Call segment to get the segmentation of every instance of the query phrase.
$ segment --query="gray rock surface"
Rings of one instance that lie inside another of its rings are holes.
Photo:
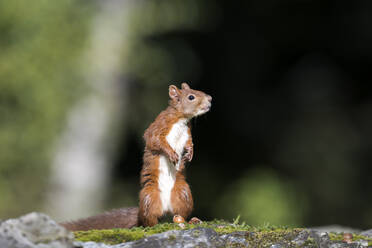
[[[19,218],[6,220],[0,223],[0,248],[5,248],[69,248],[73,247],[73,234],[58,224],[45,214],[39,213],[30,213]]]
[[[131,248],[150,247],[154,248],[169,247],[179,248],[204,247],[225,247],[224,242],[214,230],[209,228],[195,228],[190,230],[176,230],[168,231],[163,233],[157,234],[151,236],[137,241],[125,243],[124,245],[115,246],[115,248]]]
[[[351,243],[347,243],[342,241],[335,241],[331,240],[328,234],[329,233],[322,233],[317,231],[311,230],[310,233],[311,238],[313,238],[316,244],[316,247],[323,248],[359,248],[368,247],[368,242],[364,240],[355,241]]]
[[[246,239],[247,235],[250,235],[250,233],[244,232],[233,232],[233,233],[222,235],[220,237],[224,243],[225,246],[228,247],[248,247],[249,245]]]
[[[189,230],[173,230],[158,234],[153,235],[139,240],[115,245],[108,245],[100,243],[90,242],[81,242],[73,240],[73,234],[61,226],[44,214],[38,213],[32,213],[16,219],[10,219],[0,223],[0,248],[104,248],[144,248],[149,247],[153,248],[164,247],[186,248],[191,247],[259,247],[263,239],[254,232],[236,232],[220,235],[212,229],[199,227]],[[309,248],[313,247],[322,248],[359,248],[368,247],[368,240],[361,240],[348,243],[341,241],[335,241],[331,240],[328,234],[329,228],[321,229],[306,229],[300,232],[290,233],[280,241],[276,241],[266,240],[265,247],[275,248],[300,247]],[[357,231],[350,233],[359,233],[364,236],[372,238],[372,229],[361,232]],[[342,231],[351,230],[343,228]]]
[[[174,230],[158,234],[136,241],[115,245],[98,244],[93,242],[75,242],[75,247],[88,248],[143,248],[152,247],[156,248],[161,247],[173,247],[177,248],[186,247],[202,247],[206,248],[213,247],[245,247],[249,248],[254,247],[259,247],[254,243],[249,243],[249,238],[254,238],[255,234],[248,232],[234,232],[229,234],[219,235],[213,229],[205,228],[196,228],[189,230]],[[270,244],[269,248],[288,248],[292,247],[317,248],[359,248],[368,247],[368,242],[362,240],[349,243],[331,240],[328,234],[312,230],[304,230],[292,237],[288,240]]]
[[[338,225],[329,225],[327,226],[312,227],[309,229],[322,233],[328,233],[332,232],[339,233],[359,233],[361,230],[354,228]]]
[[[248,243],[244,239],[245,232],[238,232],[227,235],[219,236],[213,229],[207,228],[195,228],[190,230],[173,230],[158,234],[153,235],[142,239],[137,241],[129,242],[112,246],[106,246],[102,244],[96,244],[96,246],[91,242],[77,242],[74,244],[78,247],[79,246],[86,248],[147,248],[159,248],[163,247],[165,248],[169,247],[176,248],[182,248],[201,247],[205,248],[210,247],[248,247]]]
[[[372,229],[371,229],[364,231],[359,234],[367,237],[372,238]]]
[[[114,245],[107,245],[102,243],[90,242],[83,242],[77,241],[75,242],[74,243],[74,247],[77,248],[106,248],[121,247],[119,246],[123,244],[121,244],[113,246]]]

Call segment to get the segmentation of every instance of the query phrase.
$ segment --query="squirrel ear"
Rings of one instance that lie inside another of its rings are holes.
[[[178,88],[174,85],[170,85],[169,88],[169,95],[171,99],[178,99],[180,94],[180,92]]]
[[[190,89],[189,85],[185,82],[181,84],[182,89]]]

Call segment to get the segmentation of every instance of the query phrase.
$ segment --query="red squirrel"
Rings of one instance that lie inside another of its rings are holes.
[[[201,115],[209,111],[211,106],[212,97],[203,92],[191,89],[187,83],[182,83],[180,90],[174,85],[169,85],[169,106],[157,116],[155,120],[147,129],[144,134],[144,139],[146,144],[143,159],[143,166],[141,172],[141,190],[139,196],[139,208],[125,208],[114,210],[95,216],[71,222],[62,223],[66,228],[73,231],[80,230],[118,228],[130,228],[136,226],[152,226],[157,224],[160,217],[166,214],[180,215],[185,219],[189,216],[193,208],[193,200],[191,192],[184,175],[185,163],[191,161],[193,157],[193,145],[190,126],[190,120],[194,117]]]

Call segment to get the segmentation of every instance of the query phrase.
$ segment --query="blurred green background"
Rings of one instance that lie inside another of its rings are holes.
[[[41,207],[48,179],[51,158],[53,154],[53,144],[63,128],[67,112],[75,101],[84,93],[84,87],[79,70],[81,51],[87,43],[89,22],[93,11],[92,6],[72,1],[57,1],[59,2],[37,1],[31,3],[27,1],[0,1],[0,113],[0,214],[2,218]]]
[[[225,0],[182,1],[178,0],[106,1],[61,0],[57,1],[35,0],[0,1],[0,220],[36,210],[45,212],[60,220],[86,216],[110,208],[137,205],[143,146],[142,134],[160,111],[165,108],[168,100],[168,85],[188,81],[193,88],[202,90],[213,96],[212,111],[194,121],[193,135],[195,147],[194,159],[186,170],[195,201],[194,214],[202,219],[224,218],[230,220],[238,216],[249,224],[308,225],[342,224],[359,228],[371,227],[372,220],[372,202],[370,180],[372,104],[370,80],[372,60],[371,2],[359,0],[347,5],[330,1],[257,1],[232,2]]]

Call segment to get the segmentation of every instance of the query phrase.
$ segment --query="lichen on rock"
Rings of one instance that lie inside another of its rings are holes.
[[[16,219],[12,219],[0,222],[0,248],[125,248],[149,247],[153,248],[160,247],[240,247],[285,248],[309,248],[313,247],[322,248],[330,247],[334,248],[371,247],[372,243],[371,231],[349,233],[320,231],[313,229],[280,227],[268,225],[256,227],[238,223],[238,219],[233,223],[218,220],[208,221],[198,224],[186,224],[182,227],[173,223],[164,223],[151,227],[138,227],[127,229],[94,230],[71,233],[44,214],[38,213],[32,213]]]
[[[360,235],[355,235],[351,243],[343,242],[341,233],[333,233],[321,232],[314,230],[302,228],[297,228],[279,227],[267,225],[259,227],[254,227],[244,224],[232,223],[217,220],[209,222],[207,221],[197,225],[186,224],[183,230],[177,224],[167,223],[159,224],[153,227],[125,229],[99,230],[94,230],[83,232],[75,232],[76,238],[82,241],[92,240],[105,243],[108,246],[92,246],[92,243],[79,243],[83,248],[121,248],[144,247],[243,247],[294,248],[301,247],[305,248],[318,247],[331,247],[335,248],[354,247],[368,247],[370,238]],[[121,239],[124,239],[130,242],[122,243],[115,243]]]
[[[73,247],[73,241],[74,237],[73,234],[58,224],[48,216],[44,214],[35,212],[23,216],[17,219],[10,219],[0,223],[0,247],[5,248],[9,247],[14,248],[40,248],[44,247],[57,248],[69,248]]]

